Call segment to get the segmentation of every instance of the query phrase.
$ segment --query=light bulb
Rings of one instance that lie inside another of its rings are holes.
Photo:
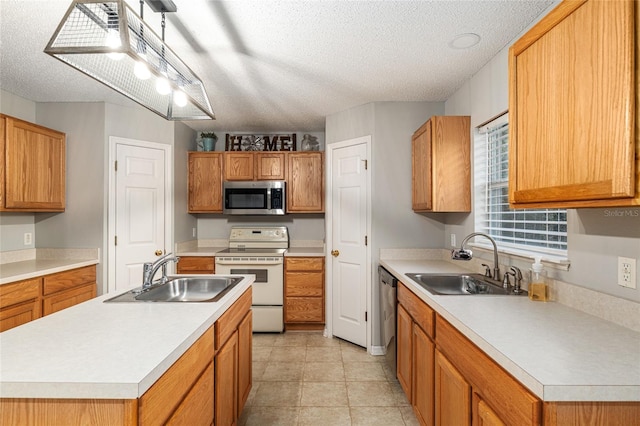
[[[174,91],[173,98],[175,104],[180,107],[183,107],[187,105],[187,97],[184,91],[180,90],[176,90],[178,91]]]
[[[121,43],[118,31],[113,29],[109,29],[106,36],[105,41],[105,45],[111,49],[116,50],[121,47]],[[124,54],[119,52],[113,52],[106,55],[113,60],[119,60],[123,58]]]
[[[156,83],[156,88],[157,92],[161,95],[166,95],[170,93],[171,92],[171,88],[169,82],[166,77],[161,76],[157,78]]]
[[[151,74],[146,64],[143,60],[137,60],[134,66],[134,73],[137,78],[141,80],[145,80],[149,78]]]

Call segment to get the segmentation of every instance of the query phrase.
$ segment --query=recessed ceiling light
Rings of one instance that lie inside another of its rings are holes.
[[[450,48],[457,49],[467,49],[472,47],[479,43],[481,38],[478,34],[472,33],[466,33],[455,36],[448,44]]]

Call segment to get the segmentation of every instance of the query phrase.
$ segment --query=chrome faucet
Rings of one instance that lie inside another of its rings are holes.
[[[514,286],[513,293],[518,294],[522,293],[523,291],[521,287],[522,278],[523,278],[521,270],[517,267],[514,266],[510,268],[511,274],[513,275],[514,279]]]
[[[492,279],[496,281],[500,281],[500,272],[498,262],[498,252],[496,243],[494,239],[490,236],[484,233],[475,232],[470,234],[463,239],[459,249],[452,249],[451,254],[452,259],[457,260],[471,260],[473,256],[472,251],[464,248],[464,246],[468,240],[476,236],[482,236],[490,240],[493,246],[494,254],[494,260],[493,275],[489,274]]]
[[[162,268],[162,276],[159,280],[159,283],[162,284],[166,283],[168,279],[167,277],[166,270],[167,263],[171,261],[178,263],[179,257],[175,256],[171,253],[169,253],[161,257],[154,262],[147,262],[143,264],[143,281],[142,290],[145,290],[149,288],[154,284],[153,279],[158,269]]]

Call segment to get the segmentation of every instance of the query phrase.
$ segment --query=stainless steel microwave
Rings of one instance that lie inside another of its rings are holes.
[[[223,185],[223,192],[224,202],[223,213],[233,215],[284,215],[286,206],[285,189],[285,181],[225,181]]]

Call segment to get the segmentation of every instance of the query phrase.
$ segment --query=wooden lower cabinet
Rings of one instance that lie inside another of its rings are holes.
[[[397,377],[411,404],[414,412],[420,423],[424,425],[434,425],[434,359],[435,345],[433,339],[433,310],[400,283],[398,289],[397,326]]]
[[[172,425],[207,426],[236,425],[251,388],[251,374],[252,356],[251,335],[252,315],[250,310],[252,295],[250,287],[139,399],[56,399],[0,398],[0,425],[87,424],[109,424],[126,426],[167,424]]]
[[[214,424],[217,426],[227,426],[234,425],[238,417],[238,383],[237,379],[238,369],[238,332],[236,331],[226,342],[218,352],[215,357],[215,377],[216,377],[214,394],[215,400],[215,419]]]
[[[435,424],[440,426],[459,425],[469,425],[471,418],[471,387],[457,369],[438,351],[436,351],[435,358]]]
[[[41,278],[35,278],[0,286],[0,332],[4,331],[31,321],[40,317],[42,307],[40,298],[41,290]]]
[[[286,257],[284,269],[284,314],[285,330],[316,330],[324,328],[325,321],[324,274],[324,257]]]
[[[97,292],[96,277],[96,265],[84,267],[8,284],[0,285],[0,332],[7,330],[96,297]]]
[[[502,422],[498,416],[481,398],[478,394],[474,393],[472,397],[472,417],[473,415],[472,424],[475,426],[506,426],[504,422]]]
[[[215,274],[215,257],[211,256],[180,256],[180,259],[177,265],[177,274]]]

